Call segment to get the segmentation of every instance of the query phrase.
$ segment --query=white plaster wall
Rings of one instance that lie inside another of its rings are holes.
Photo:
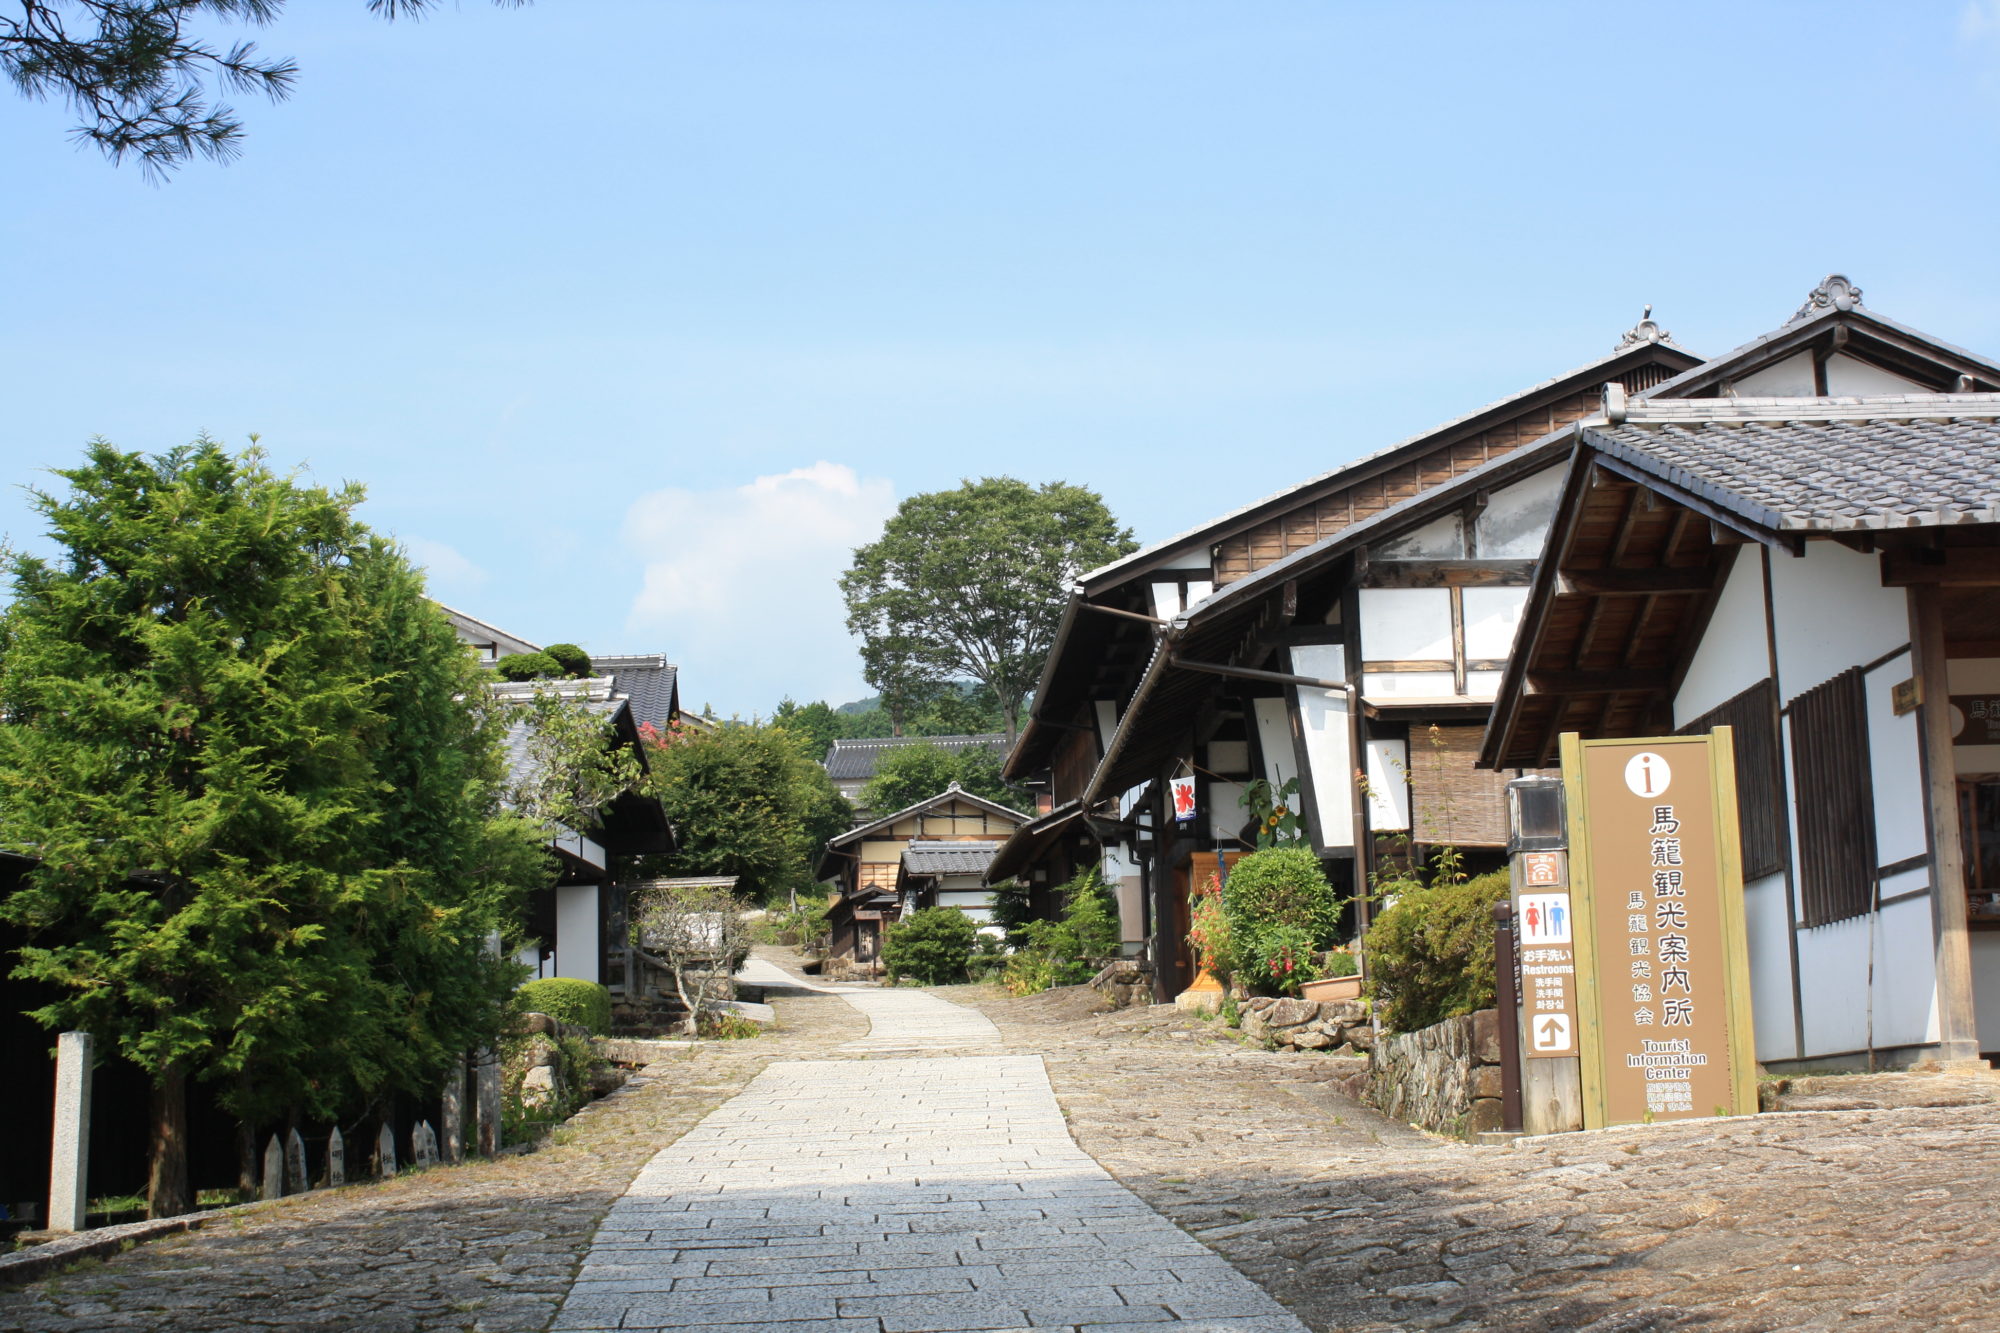
[[[553,975],[595,982],[600,982],[597,932],[599,913],[599,885],[589,884],[556,887],[556,961],[560,965]]]
[[[1213,581],[1205,580],[1190,580],[1187,587],[1187,605],[1191,607],[1212,595],[1214,591]]]
[[[1972,931],[1969,936],[1974,997],[1976,1029],[1980,1051],[2000,1050],[2000,932]]]
[[[1118,704],[1112,700],[1100,700],[1094,702],[1094,712],[1100,738],[1100,755],[1108,748],[1117,726]]]
[[[1467,587],[1462,591],[1466,658],[1471,659],[1504,659],[1510,655],[1529,589],[1522,587]]]
[[[1370,789],[1366,809],[1370,829],[1377,832],[1407,830],[1410,826],[1410,800],[1406,743],[1399,739],[1371,739],[1365,743],[1366,773]]]
[[[988,924],[992,919],[990,893],[983,890],[972,891],[966,890],[941,891],[937,895],[937,906],[956,908],[977,924]]]
[[[1409,530],[1371,549],[1371,557],[1387,561],[1404,561],[1463,558],[1465,552],[1459,517],[1454,513]]]
[[[1887,865],[1929,851],[1916,712],[1896,717],[1891,696],[1894,685],[1909,678],[1913,659],[1906,652],[1865,676],[1878,865]],[[1885,883],[1881,894],[1886,898],[1896,892]]]
[[[1182,609],[1179,583],[1161,583],[1150,584],[1151,594],[1155,615],[1164,620],[1170,619],[1179,614]]]
[[[1361,655],[1364,661],[1403,660],[1449,660],[1453,657],[1449,590],[1445,589],[1392,589],[1362,588],[1359,593]]]
[[[1208,787],[1210,806],[1208,814],[1210,837],[1217,841],[1233,845],[1240,829],[1249,819],[1249,813],[1240,802],[1247,785],[1243,783],[1211,781]]]
[[[1837,396],[1887,395],[1934,392],[1927,387],[1845,354],[1837,354],[1828,360],[1826,369],[1829,395]]]
[[[1817,393],[1811,353],[1800,353],[1737,381],[1733,385],[1734,395],[1742,397],[1816,397]]]
[[[2000,693],[2000,659],[1952,659],[1947,664],[1948,687],[1950,694]],[[2000,772],[2000,745],[1952,746],[1955,772],[1959,774],[1980,774]]]
[[[1468,671],[1466,675],[1466,693],[1468,698],[1478,700],[1490,700],[1496,697],[1504,673],[1496,671]]]
[[[1275,787],[1281,787],[1299,774],[1292,742],[1288,710],[1284,698],[1255,698],[1253,708],[1264,769],[1263,777]]]
[[[1874,953],[1873,1031],[1876,1048],[1937,1042],[1938,1024],[1929,899],[1919,897],[1858,918],[1798,932],[1799,969],[1805,1043],[1802,1059],[1857,1051],[1867,1047],[1870,990],[1868,982],[1871,935]]]
[[[1364,674],[1362,682],[1363,696],[1369,698],[1435,698],[1453,696],[1457,686],[1451,672],[1378,672]],[[1493,675],[1497,673],[1479,673],[1483,675]]]
[[[1320,845],[1327,848],[1354,846],[1353,793],[1354,762],[1346,691],[1301,686],[1296,689],[1306,756],[1311,767],[1316,809],[1311,812],[1316,820]],[[1346,679],[1344,649],[1340,644],[1294,646],[1290,651],[1291,669],[1296,674],[1331,680]]]
[[[1869,662],[1909,642],[1907,599],[1903,589],[1881,587],[1879,558],[1823,540],[1808,542],[1802,558],[1774,552],[1770,561],[1780,689],[1786,703],[1845,669]]]
[[[1745,886],[1745,915],[1756,1056],[1760,1061],[1794,1059],[1798,1056],[1791,968],[1789,922],[1783,873],[1757,880]]]
[[[1475,551],[1479,559],[1537,559],[1541,554],[1567,465],[1542,470],[1510,486],[1494,491],[1478,520],[1475,532]]]
[[[1697,649],[1673,706],[1674,725],[1682,726],[1770,675],[1761,560],[1755,548],[1741,548],[1729,571],[1713,617]]]
[[[1210,741],[1206,748],[1205,762],[1207,767],[1216,774],[1227,775],[1248,774],[1250,766],[1248,741]]]

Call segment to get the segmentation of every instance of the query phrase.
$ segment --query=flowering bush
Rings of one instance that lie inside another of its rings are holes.
[[[1191,911],[1191,927],[1187,940],[1195,952],[1197,967],[1219,978],[1227,976],[1235,970],[1236,961],[1229,919],[1223,905],[1220,877],[1212,872],[1196,889]]]

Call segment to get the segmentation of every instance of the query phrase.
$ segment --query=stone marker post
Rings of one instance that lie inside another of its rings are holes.
[[[305,1144],[297,1129],[293,1128],[287,1135],[285,1154],[288,1192],[301,1193],[309,1191],[313,1186],[308,1174]]]
[[[487,1158],[496,1155],[500,1147],[501,1093],[501,1072],[496,1051],[489,1047],[480,1050],[475,1069],[478,1151]]]
[[[93,1038],[84,1032],[64,1032],[58,1038],[48,1227],[54,1231],[79,1231],[85,1228],[88,1176],[88,1150],[91,1109]]]
[[[468,1069],[466,1059],[462,1055],[449,1066],[441,1098],[441,1120],[440,1149],[443,1160],[449,1164],[457,1164],[463,1160],[465,1095]]]
[[[330,1188],[340,1186],[345,1184],[345,1152],[344,1139],[337,1126],[331,1130],[328,1140],[328,1152],[327,1183]]]
[[[387,1179],[395,1176],[397,1169],[395,1138],[390,1123],[384,1122],[379,1131],[377,1141],[377,1174],[379,1178]]]
[[[420,1121],[412,1132],[412,1155],[414,1164],[420,1168],[429,1168],[438,1164],[437,1142],[435,1133],[428,1121]]]
[[[261,1199],[272,1200],[282,1197],[284,1190],[284,1153],[278,1136],[274,1133],[269,1139],[263,1156]]]

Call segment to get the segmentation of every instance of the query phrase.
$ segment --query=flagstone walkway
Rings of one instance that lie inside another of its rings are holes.
[[[1072,1141],[1039,1056],[977,1055],[786,1062],[767,1067],[745,1090],[651,1160],[605,1219],[553,1327],[559,1330],[680,1329],[711,1325],[730,1333],[944,1333],[949,1330],[1054,1329],[1115,1333],[1169,1323],[1179,1333],[1303,1333],[1304,1327],[1264,1292],[1117,1183]],[[840,1049],[870,1053],[998,1048],[1000,1034],[983,1015],[918,991],[841,990],[842,998],[871,1018],[871,1034]]]

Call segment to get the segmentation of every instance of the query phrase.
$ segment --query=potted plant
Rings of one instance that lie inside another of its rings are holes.
[[[1317,1002],[1360,998],[1363,982],[1358,963],[1353,953],[1347,947],[1339,947],[1327,953],[1321,961],[1321,978],[1303,983],[1300,987],[1301,998]]]

